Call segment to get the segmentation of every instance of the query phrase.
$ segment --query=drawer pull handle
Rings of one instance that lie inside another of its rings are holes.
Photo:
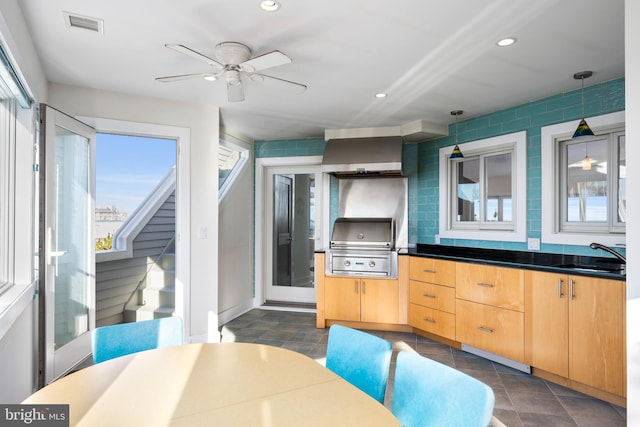
[[[423,293],[423,296],[427,298],[435,299],[436,297],[436,295],[429,294],[427,293]]]
[[[477,283],[477,286],[489,288],[493,288],[494,286],[493,284],[481,283]]]
[[[432,318],[425,317],[423,320],[426,322],[435,324],[436,322],[436,320]]]
[[[494,331],[494,329],[482,326],[479,326],[477,329],[484,332],[493,333]]]
[[[436,273],[436,270],[428,269],[423,269],[423,272],[428,273]]]

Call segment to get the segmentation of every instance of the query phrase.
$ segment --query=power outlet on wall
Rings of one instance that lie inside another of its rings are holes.
[[[527,242],[528,244],[528,250],[540,250],[540,239],[538,238],[528,238]]]

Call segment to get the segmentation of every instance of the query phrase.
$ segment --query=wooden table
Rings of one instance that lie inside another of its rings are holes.
[[[244,427],[315,426],[399,426],[400,424],[387,408],[309,357],[286,349],[257,344],[235,343],[193,344],[147,351],[110,360],[73,373],[43,388],[25,400],[24,404],[70,404],[70,425],[91,427],[108,426],[240,426]]]

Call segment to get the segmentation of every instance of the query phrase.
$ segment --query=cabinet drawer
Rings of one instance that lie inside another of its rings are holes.
[[[481,265],[469,263],[456,263],[456,297],[470,301],[477,302],[518,311],[524,311],[524,271],[516,269]]]
[[[425,307],[412,303],[409,307],[409,322],[411,326],[424,331],[453,340],[455,340],[456,316],[453,314]]]
[[[451,261],[418,257],[410,257],[410,264],[409,279],[455,287],[455,275],[456,273],[455,262]]]
[[[462,300],[456,300],[456,340],[463,343],[524,363],[524,313],[485,305]]]
[[[455,289],[450,287],[410,280],[410,302],[420,305],[451,313],[455,313]]]

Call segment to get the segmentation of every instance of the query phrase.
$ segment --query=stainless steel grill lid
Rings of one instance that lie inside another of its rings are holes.
[[[394,246],[394,223],[392,218],[337,218],[334,224],[330,246],[332,248],[386,249],[391,250]]]

